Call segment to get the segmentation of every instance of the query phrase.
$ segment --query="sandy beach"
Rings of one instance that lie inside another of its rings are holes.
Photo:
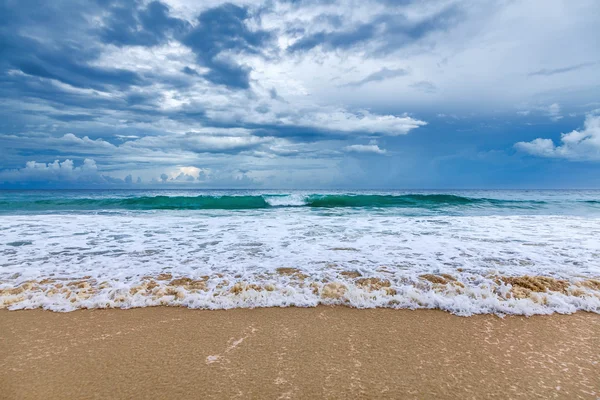
[[[207,398],[596,398],[600,395],[600,315],[582,312],[569,315],[500,318],[488,315],[463,318],[439,311],[374,309],[366,310],[321,306],[316,308],[274,308],[209,311],[170,307],[159,307],[125,310],[85,310],[68,313],[55,313],[41,310],[15,311],[0,310],[0,387],[3,399],[128,398],[171,398],[184,399]]]
[[[0,0],[0,400],[424,399],[600,399],[600,40],[600,0],[435,0],[199,0]]]

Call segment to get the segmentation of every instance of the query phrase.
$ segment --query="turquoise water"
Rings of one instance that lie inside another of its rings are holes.
[[[447,191],[441,192],[419,191],[388,191],[384,192],[370,191],[347,192],[287,191],[210,191],[190,190],[174,191],[152,190],[70,190],[65,191],[0,191],[0,213],[7,214],[68,212],[77,213],[110,211],[179,210],[265,210],[277,208],[336,209],[352,209],[365,212],[387,209],[391,213],[411,215],[428,215],[432,214],[467,215],[525,214],[542,215],[600,215],[600,190],[554,191],[507,191]]]

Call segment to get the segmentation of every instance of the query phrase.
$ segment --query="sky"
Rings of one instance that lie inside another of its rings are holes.
[[[354,0],[250,0],[229,2],[185,0],[137,1],[101,0],[0,0],[0,188],[228,188],[335,189],[600,188],[600,3],[596,0]]]

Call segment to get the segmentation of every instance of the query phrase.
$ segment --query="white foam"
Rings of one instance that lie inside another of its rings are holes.
[[[126,215],[90,215],[0,216],[0,292],[0,306],[15,309],[40,307],[57,311],[68,311],[79,308],[139,307],[163,304],[212,309],[241,307],[310,306],[321,304],[342,304],[356,307],[437,308],[463,315],[480,313],[525,314],[569,313],[578,310],[600,312],[600,297],[596,290],[579,285],[583,280],[600,277],[600,220],[565,216],[401,217],[383,213],[375,215],[362,212],[332,215],[302,208],[245,212],[161,212]],[[569,282],[572,288],[566,292],[545,292],[522,298],[510,296],[510,286],[498,281],[499,276],[549,275]],[[194,290],[154,279],[164,273],[193,279],[208,276],[204,290]],[[344,271],[358,272],[364,277],[389,281],[389,289],[375,289],[357,284],[356,279],[343,275]],[[450,274],[465,287],[450,285],[438,287],[419,277],[425,274]],[[340,296],[325,295],[327,284],[339,284],[345,288]],[[52,290],[58,283],[64,287],[85,277],[86,287],[69,286],[69,291]],[[132,289],[152,279],[158,284],[150,291],[136,292]],[[304,276],[279,274],[277,268],[297,268]],[[10,293],[29,281],[36,282],[19,293]],[[55,283],[38,283],[46,278],[53,278]],[[244,290],[234,290],[236,283]]]
[[[306,195],[301,194],[297,193],[292,194],[284,195],[263,195],[263,197],[268,204],[275,207],[281,207],[288,206],[286,207],[301,206],[306,206]]]

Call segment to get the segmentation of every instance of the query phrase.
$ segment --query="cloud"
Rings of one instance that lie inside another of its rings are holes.
[[[181,182],[191,182],[195,181],[195,178],[193,176],[186,174],[182,172],[174,178],[173,179],[174,181]]]
[[[52,163],[41,163],[33,161],[28,161],[24,168],[0,171],[0,182],[46,182],[50,181],[71,182],[83,182],[87,183],[94,182],[105,182],[106,180],[98,173],[98,169],[96,163],[93,159],[86,158],[80,166],[76,166],[72,160],[68,159],[61,162],[57,159]]]
[[[169,16],[169,8],[164,4],[158,1],[153,1],[149,3],[143,8],[137,8],[137,2],[133,1],[116,5],[112,4],[105,14],[103,20],[103,25],[100,31],[100,36],[105,43],[115,44],[120,46],[127,45],[131,45],[154,46],[168,39],[168,35],[181,35],[188,27],[188,23],[183,20]]]
[[[339,25],[343,29],[322,30],[306,34],[295,40],[286,50],[293,53],[310,51],[318,47],[325,51],[346,50],[363,46],[376,40],[376,44],[370,49],[370,53],[380,55],[392,52],[422,39],[435,32],[443,30],[456,23],[460,14],[460,9],[454,5],[444,6],[438,10],[434,7],[422,10],[422,14],[411,14],[402,12],[402,4],[396,2],[397,8],[390,4],[380,12],[374,15],[367,21],[361,21],[353,25],[348,23]]]
[[[183,73],[194,76],[198,76],[199,74],[195,69],[188,67],[190,66],[185,66],[182,70]]]
[[[600,115],[586,115],[583,129],[561,134],[560,145],[556,145],[551,139],[539,138],[529,142],[519,142],[515,144],[515,148],[519,150],[536,156],[554,158],[562,158],[572,160],[600,161]]]
[[[202,169],[193,166],[189,166],[187,167],[180,167],[179,170],[184,174],[192,177],[196,179],[201,180],[206,176],[209,171],[210,170]]]
[[[141,77],[135,72],[120,69],[95,67],[76,59],[71,55],[75,52],[67,46],[62,49],[57,53],[46,50],[37,42],[22,38],[15,46],[16,48],[5,58],[4,63],[25,75],[31,77],[46,79],[76,88],[101,90],[105,91],[111,86],[123,89],[134,85],[143,83]]]
[[[215,129],[208,132],[188,132],[184,134],[147,136],[140,138],[134,135],[120,135],[118,144],[113,144],[100,138],[93,140],[86,136],[82,138],[70,133],[58,138],[33,136],[0,136],[0,144],[4,145],[9,148],[24,150],[51,151],[76,155],[94,155],[98,157],[136,162],[142,162],[154,157],[156,163],[160,162],[162,158],[167,159],[175,157],[180,158],[186,155],[209,153],[214,154],[236,154],[278,141],[284,143],[284,139],[277,139],[271,136],[256,136],[245,130],[226,130],[220,131]]]
[[[319,32],[303,37],[297,41],[287,49],[289,52],[308,51],[318,46],[322,46],[326,49],[345,49],[350,48],[360,43],[371,39],[375,34],[377,29],[376,24],[370,23],[366,23],[352,28],[348,30],[335,32]]]
[[[30,159],[46,164],[69,159],[79,168],[87,157],[96,161],[108,179],[124,180],[130,174],[132,186],[140,175],[146,185],[167,173],[169,185],[176,185],[172,175],[195,176],[177,169],[186,166],[211,170],[210,184],[219,185],[216,180],[236,184],[236,179],[291,185],[311,185],[314,174],[325,174],[324,182],[334,182],[345,173],[340,162],[355,162],[381,176],[399,174],[393,170],[377,170],[377,158],[345,157],[346,149],[371,138],[397,136],[385,141],[386,155],[398,165],[408,163],[402,148],[410,148],[415,165],[470,147],[485,151],[535,137],[533,125],[525,125],[514,111],[531,110],[527,122],[541,116],[556,121],[569,114],[581,115],[596,107],[600,78],[597,47],[590,33],[600,22],[595,2],[556,0],[539,9],[533,1],[511,2],[445,0],[432,2],[372,0],[351,3],[340,0],[317,1],[259,0],[206,1],[178,0],[100,0],[84,3],[71,0],[26,2],[0,0],[0,171],[21,170]],[[502,124],[521,127],[504,130],[502,141],[474,132]],[[433,183],[443,181],[430,174]],[[246,180],[238,171],[248,171]]]
[[[80,138],[72,133],[68,133],[59,138],[54,141],[60,145],[71,146],[75,146],[87,148],[102,148],[107,149],[111,151],[117,147],[110,143],[101,139],[92,140],[87,136]]]
[[[171,186],[180,187],[210,187],[241,188],[255,186],[260,183],[256,181],[247,175],[247,171],[236,170],[236,169],[224,171],[216,171],[209,168],[200,168],[192,166],[177,167],[167,173],[163,173],[157,178],[152,178],[153,186],[160,187]]]
[[[370,74],[364,78],[360,80],[352,82],[343,85],[341,86],[353,87],[357,87],[372,82],[379,82],[401,76],[404,76],[408,74],[407,70],[399,68],[400,69],[394,69],[382,68],[382,69]]]
[[[241,136],[205,136],[189,135],[184,141],[184,146],[194,151],[203,152],[221,152],[246,150],[272,141],[273,137]]]
[[[42,133],[37,133],[23,136],[19,135],[0,135],[0,143],[9,148],[18,149],[22,151],[32,151],[47,152],[51,150],[61,153],[92,155],[107,154],[113,154],[120,149],[116,146],[102,139],[93,140],[86,136],[81,138],[71,133],[68,133],[60,137],[49,137]]]
[[[557,121],[563,118],[560,114],[561,110],[561,106],[557,103],[553,103],[546,109],[547,113],[551,120],[556,121]]]
[[[130,173],[120,178],[100,172],[95,160],[86,158],[78,167],[70,158],[63,161],[56,160],[50,163],[28,161],[24,167],[20,168],[0,171],[0,187],[11,188],[106,188],[114,187],[125,188],[137,185],[143,187],[162,187],[166,185],[173,187],[189,187],[193,185],[207,187],[226,187],[230,188],[254,186],[258,183],[248,176],[246,171],[242,171],[235,169],[230,170],[216,171],[209,168],[201,168],[193,166],[184,166],[166,170],[150,178],[148,183]]]
[[[384,136],[397,136],[406,134],[413,130],[428,123],[408,116],[381,115],[373,114],[367,111],[352,113],[345,110],[339,109],[326,112],[300,113],[292,116],[288,116],[281,119],[282,125],[290,125],[303,126],[342,132],[360,132],[374,134],[378,134]]]
[[[563,118],[562,113],[562,108],[560,104],[557,103],[553,103],[547,106],[536,106],[529,110],[520,110],[516,112],[517,115],[523,117],[536,114],[541,115],[548,117],[555,122],[560,120]]]
[[[183,135],[174,136],[153,136],[127,142],[120,146],[122,149],[126,149],[133,152],[137,149],[145,148],[152,149],[158,148],[165,149],[179,149],[185,151],[190,151],[196,153],[219,153],[232,154],[258,147],[261,145],[273,142],[274,137],[262,137],[250,135],[219,135],[193,132],[189,132]]]
[[[569,66],[560,68],[550,69],[542,69],[532,72],[527,75],[531,76],[549,76],[578,70],[586,67],[594,65],[598,63],[592,62],[584,63]]]
[[[250,30],[247,24],[250,15],[247,9],[233,4],[227,3],[203,12],[198,16],[195,28],[183,39],[183,43],[189,46],[195,53],[199,62],[210,70],[204,77],[214,84],[223,85],[232,89],[249,89],[249,80],[250,68],[237,62],[236,57],[232,56],[241,53],[259,54],[263,52],[263,48],[271,38],[270,32],[263,30]]]
[[[427,81],[420,81],[412,84],[409,86],[419,91],[426,93],[433,93],[437,91],[437,87],[431,82]]]
[[[349,153],[378,154],[385,154],[386,150],[380,148],[376,143],[372,143],[368,145],[363,145],[357,144],[344,147],[344,151]]]

